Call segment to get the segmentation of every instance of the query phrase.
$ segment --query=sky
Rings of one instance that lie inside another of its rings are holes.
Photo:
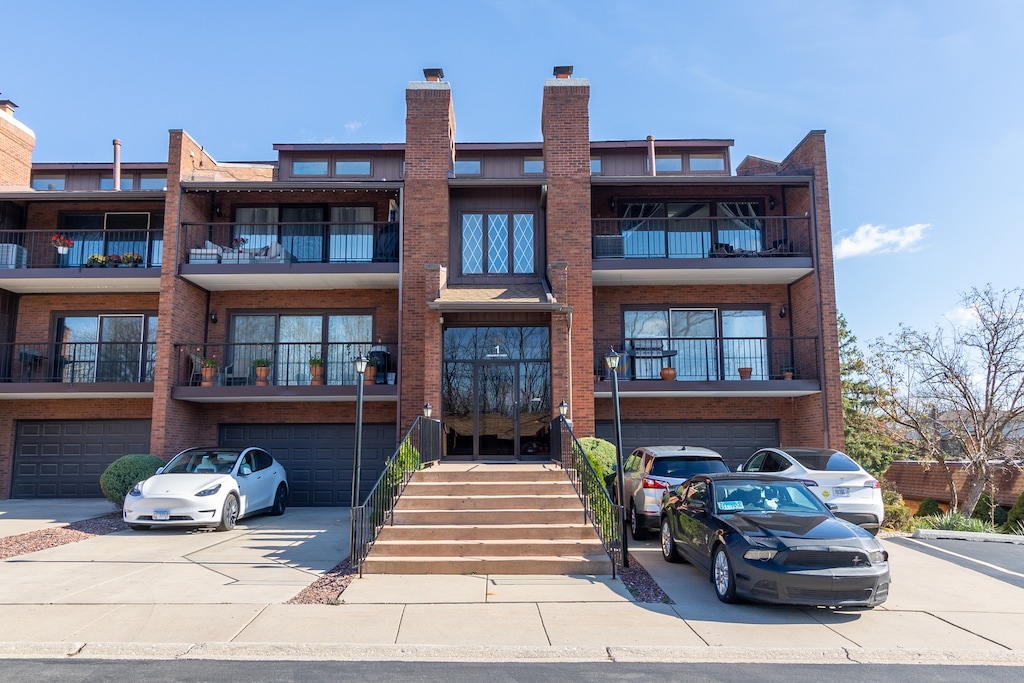
[[[961,293],[973,287],[1017,288],[1024,251],[1024,213],[1009,201],[1021,191],[1024,143],[1024,4],[1018,0],[715,0],[456,0],[367,3],[334,1],[178,0],[174,3],[59,0],[47,3],[0,0],[4,37],[0,68],[0,96],[18,104],[17,117],[37,134],[34,162],[109,162],[114,138],[122,140],[122,161],[166,161],[169,129],[184,129],[219,161],[273,161],[275,143],[404,142],[406,83],[423,79],[423,67],[442,67],[453,92],[457,142],[539,141],[542,85],[555,65],[570,65],[591,84],[591,140],[733,138],[733,167],[749,154],[781,160],[811,130],[826,129],[837,304],[861,344],[897,332],[901,323],[926,332],[956,316]]]

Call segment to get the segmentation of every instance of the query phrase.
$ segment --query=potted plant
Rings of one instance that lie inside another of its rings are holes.
[[[371,354],[368,360],[364,376],[364,384],[369,384],[371,385],[376,383],[376,377],[378,369],[378,364],[379,360],[375,355]]]
[[[325,383],[324,377],[325,367],[324,359],[319,356],[312,356],[309,360],[309,365],[311,378],[310,383],[312,385],[324,385]]]
[[[53,235],[51,238],[51,243],[57,250],[59,254],[63,255],[68,253],[73,244],[73,239],[59,233]]]
[[[105,262],[106,267],[116,267],[120,266],[121,258],[119,254],[111,254],[106,257]]]
[[[213,386],[215,380],[217,369],[219,364],[217,358],[214,356],[204,356],[201,360],[201,386]]]
[[[782,369],[782,376],[784,380],[792,380],[794,375],[793,366],[784,366]]]
[[[269,386],[269,374],[272,362],[271,358],[260,357],[253,360],[253,365],[255,369],[256,380],[255,384],[258,386]]]
[[[752,367],[738,367],[737,371],[741,380],[750,380],[752,375]]]
[[[135,267],[141,264],[143,260],[142,255],[138,253],[129,251],[121,255],[120,260],[121,264],[128,267]]]
[[[107,257],[102,254],[90,254],[89,257],[85,261],[85,268],[101,268],[107,263]]]

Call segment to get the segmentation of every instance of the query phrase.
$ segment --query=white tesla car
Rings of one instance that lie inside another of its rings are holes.
[[[878,532],[884,517],[884,506],[881,493],[881,484],[857,463],[844,453],[831,449],[796,447],[782,447],[760,449],[743,465],[739,467],[738,471],[770,473],[801,481],[827,505],[835,505],[834,515],[862,527],[874,534]]]
[[[232,529],[238,519],[263,511],[278,515],[284,513],[288,489],[286,473],[283,467],[264,450],[254,447],[240,448],[194,448],[183,451],[151,477],[135,485],[124,499],[123,518],[131,529],[143,530],[153,526],[187,526],[214,527],[223,531]]]

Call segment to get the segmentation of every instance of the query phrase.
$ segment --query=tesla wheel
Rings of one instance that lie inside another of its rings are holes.
[[[128,525],[131,530],[142,531],[150,529],[150,525],[132,524]]]
[[[635,505],[631,504],[630,507],[630,524],[632,537],[636,540],[643,540],[647,538],[647,533],[640,520],[635,508]]]
[[[666,562],[675,563],[681,562],[682,559],[675,546],[670,530],[670,525],[668,519],[663,519],[661,525],[661,545],[663,558]]]
[[[724,546],[719,545],[715,551],[712,568],[712,578],[718,599],[726,603],[737,603],[734,573],[728,555]]]
[[[280,484],[276,492],[271,514],[279,516],[284,514],[286,507],[286,488],[284,484]]]
[[[218,526],[218,531],[231,531],[235,526],[238,518],[239,510],[239,504],[238,500],[234,494],[229,494],[225,500],[222,512],[221,520]]]

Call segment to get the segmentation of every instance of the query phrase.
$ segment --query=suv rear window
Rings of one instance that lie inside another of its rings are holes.
[[[654,460],[649,474],[656,476],[679,478],[685,479],[697,474],[705,474],[730,471],[721,459],[709,457],[703,458],[685,457],[661,457]]]
[[[824,471],[859,471],[860,466],[845,454],[834,452],[800,452],[788,451],[790,456],[807,469]]]

